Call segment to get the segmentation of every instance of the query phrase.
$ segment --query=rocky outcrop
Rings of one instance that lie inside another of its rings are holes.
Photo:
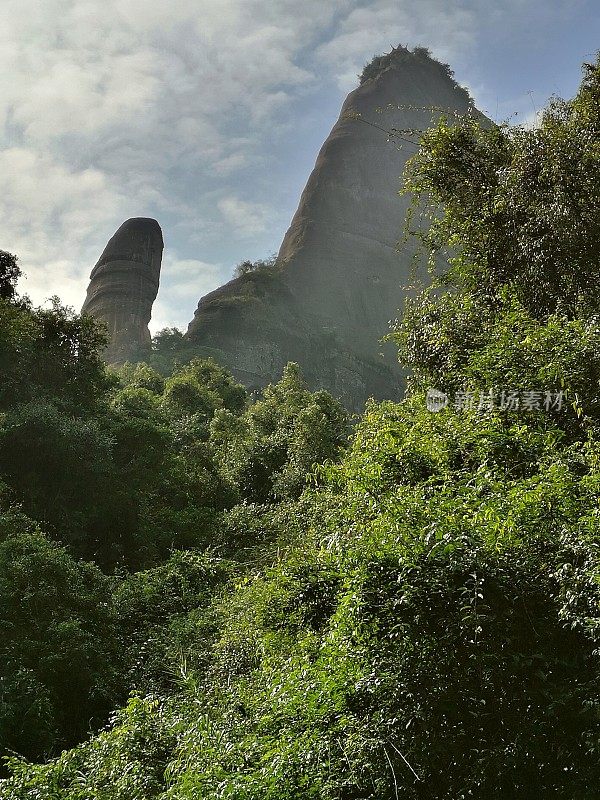
[[[152,306],[158,292],[163,245],[161,228],[156,220],[147,218],[132,218],[123,223],[110,240],[91,273],[87,295],[82,311],[104,322],[108,326],[109,342],[104,355],[106,361],[111,364],[121,364],[127,361],[138,361],[147,357],[150,350],[151,340],[148,325],[151,318]]]
[[[278,378],[287,361],[298,361],[312,388],[325,388],[343,399],[348,407],[358,410],[368,396],[397,399],[403,395],[404,377],[398,365],[394,347],[380,344],[406,293],[415,249],[409,243],[398,249],[397,242],[401,238],[408,200],[398,196],[405,161],[415,152],[416,146],[387,135],[387,130],[426,129],[441,110],[465,114],[473,111],[469,94],[455,83],[447,67],[430,58],[423,49],[412,52],[399,48],[366,68],[360,86],[347,97],[339,118],[323,146],[280,249],[276,267],[247,273],[202,298],[186,335],[202,355],[213,355],[249,387],[259,387]]]

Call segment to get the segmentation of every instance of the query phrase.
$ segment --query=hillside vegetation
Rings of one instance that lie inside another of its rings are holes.
[[[39,311],[13,293],[17,263],[5,254],[0,275],[0,352],[4,378],[0,398],[0,472],[3,481],[0,526],[0,741],[7,757],[0,800],[363,800],[552,797],[593,800],[600,784],[600,607],[600,61],[586,66],[580,91],[571,102],[552,101],[536,130],[443,121],[426,134],[407,172],[404,190],[415,197],[411,221],[433,266],[444,255],[449,266],[433,287],[409,303],[391,335],[414,378],[403,403],[370,403],[348,438],[348,420],[340,404],[325,392],[309,393],[295,364],[254,402],[215,361],[193,361],[164,378],[145,364],[107,373],[98,356],[103,336],[90,321],[60,308]],[[448,406],[433,414],[424,401],[429,387],[449,396]]]

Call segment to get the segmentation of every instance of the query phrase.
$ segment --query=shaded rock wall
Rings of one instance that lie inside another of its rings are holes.
[[[147,357],[150,350],[151,340],[148,325],[151,318],[152,306],[158,292],[163,246],[162,231],[157,221],[149,218],[133,218],[124,222],[109,241],[92,272],[85,302],[81,311],[107,323],[110,342],[104,355],[109,364],[121,364],[127,361],[137,361]]]
[[[473,111],[469,95],[455,83],[445,67],[424,54],[397,49],[398,58],[381,59],[381,64],[345,101],[340,116],[320,152],[279,253],[277,267],[236,278],[201,299],[186,336],[205,354],[210,354],[232,370],[236,377],[254,389],[278,378],[287,360],[297,360],[312,388],[326,388],[352,408],[358,411],[368,397],[400,399],[405,383],[393,346],[378,344],[402,303],[412,266],[413,248],[410,244],[397,249],[409,200],[398,196],[404,164],[417,148],[388,139],[386,129],[427,129],[441,109],[462,114]]]

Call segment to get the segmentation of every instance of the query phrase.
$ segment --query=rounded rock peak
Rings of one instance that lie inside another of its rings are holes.
[[[155,218],[135,217],[127,220],[119,227],[106,246],[96,266],[115,261],[131,261],[152,264],[158,259],[159,265],[164,245],[161,227]]]
[[[162,233],[160,225],[156,219],[145,217],[134,217],[128,219],[124,222],[122,224],[117,231],[117,233],[125,230],[151,232],[158,233],[162,238]]]

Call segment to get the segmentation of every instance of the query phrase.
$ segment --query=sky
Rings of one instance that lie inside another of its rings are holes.
[[[18,255],[25,276],[19,288],[40,305],[55,294],[78,311],[84,300],[89,274],[110,236],[130,216],[150,216],[160,221],[165,241],[161,285],[151,324],[153,332],[170,325],[186,329],[200,297],[229,279],[240,260],[265,258],[278,250],[321,145],[337,117],[345,95],[355,87],[365,62],[397,45],[428,47],[436,58],[451,65],[459,83],[467,87],[481,110],[496,120],[530,124],[550,96],[572,97],[579,83],[582,61],[592,61],[600,44],[600,6],[595,0],[262,0],[1,0],[0,31],[0,248]]]

